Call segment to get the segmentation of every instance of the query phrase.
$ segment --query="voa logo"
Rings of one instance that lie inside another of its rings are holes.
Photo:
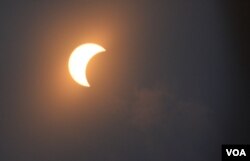
[[[241,150],[237,149],[226,149],[226,152],[228,156],[232,156],[230,155],[235,156],[246,156],[246,153],[244,149],[239,149]]]

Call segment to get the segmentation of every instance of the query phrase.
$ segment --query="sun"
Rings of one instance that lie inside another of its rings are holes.
[[[106,51],[103,47],[97,44],[91,43],[87,43],[79,46],[73,51],[69,59],[68,63],[68,67],[70,74],[75,82],[76,82],[81,85],[86,87],[90,87],[90,85],[87,79],[86,72],[88,63],[92,57],[93,58],[96,54]]]

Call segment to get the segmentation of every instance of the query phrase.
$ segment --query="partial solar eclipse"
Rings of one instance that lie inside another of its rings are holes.
[[[91,43],[85,43],[87,44],[83,44],[76,48],[72,53],[69,59],[68,66],[70,74],[72,77],[74,81],[81,85],[86,87],[90,87],[90,85],[87,79],[87,77],[86,72],[88,63],[92,57],[93,58],[96,54],[106,51],[103,47],[97,44]]]

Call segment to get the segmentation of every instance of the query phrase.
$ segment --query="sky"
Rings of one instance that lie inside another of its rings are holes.
[[[0,67],[1,80],[0,87],[0,131],[0,161],[131,161],[161,161],[198,160],[205,161],[221,159],[221,144],[245,144],[250,143],[249,108],[249,49],[248,45],[249,39],[249,2],[245,1],[236,2],[230,1],[225,2],[213,0],[160,0],[156,1],[150,0],[125,1],[117,0],[85,0],[81,1],[26,1],[0,1],[0,58],[1,62]],[[71,78],[67,68],[68,59],[72,51],[79,45],[88,42],[92,42],[102,45],[107,51],[97,55],[89,62],[87,74],[91,87],[87,88],[80,86]]]

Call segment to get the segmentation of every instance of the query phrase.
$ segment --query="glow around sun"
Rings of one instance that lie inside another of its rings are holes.
[[[103,47],[97,44],[91,43],[85,43],[87,44],[83,44],[76,48],[72,53],[69,59],[68,66],[69,71],[74,81],[75,81],[79,84],[86,87],[90,87],[90,85],[87,79],[86,72],[88,63],[92,57],[93,57],[97,54],[106,51]]]

